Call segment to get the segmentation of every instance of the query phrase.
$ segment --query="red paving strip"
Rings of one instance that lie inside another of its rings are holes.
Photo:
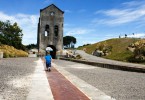
[[[54,100],[91,100],[85,95],[77,88],[69,81],[60,73],[54,68],[53,67],[51,72],[46,72],[47,76],[51,89],[53,96],[54,96]]]

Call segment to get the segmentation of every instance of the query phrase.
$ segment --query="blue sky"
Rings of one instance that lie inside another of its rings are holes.
[[[36,43],[37,39],[37,26],[40,10],[50,5],[50,4],[54,4],[58,7],[65,12],[64,15],[64,36],[69,35],[76,37],[77,41],[76,47],[77,46],[78,46],[89,43],[94,43],[108,39],[113,38],[119,38],[119,34],[122,38],[126,34],[130,37],[139,37],[144,38],[145,36],[145,0],[0,0],[0,20],[3,21],[10,20],[12,24],[16,21],[23,31],[23,35],[24,34],[22,43],[25,45],[33,43]],[[134,33],[134,35],[131,34]]]

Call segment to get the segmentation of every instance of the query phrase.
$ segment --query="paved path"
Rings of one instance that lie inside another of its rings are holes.
[[[43,63],[41,59],[33,58],[11,58],[9,59],[0,59],[0,100],[115,100],[101,91],[89,84],[72,74],[62,68],[57,64],[55,63],[57,60],[53,62],[53,68],[51,73],[45,71]],[[66,68],[69,65],[65,65]]]
[[[93,93],[97,96],[99,97],[99,95],[97,94],[104,92],[104,94],[105,94],[117,100],[145,100],[145,74],[143,73],[132,72],[117,70],[110,69],[94,66],[78,63],[62,60],[54,60],[55,64],[58,65],[59,70],[60,68],[70,73],[74,76],[82,80],[86,83],[94,87],[94,89],[93,89],[89,92],[85,92],[88,96],[93,97],[93,95],[90,95]],[[71,74],[66,74],[63,76],[67,77]],[[95,99],[98,100],[109,100],[107,99]],[[93,91],[96,89],[101,92],[99,92]],[[72,79],[74,78],[69,78],[70,81],[74,80]],[[82,88],[83,86],[83,84],[81,83]],[[60,72],[63,72],[61,69]],[[78,84],[75,85],[78,87],[80,87],[76,85]],[[80,84],[81,81],[79,81]],[[84,91],[86,91],[85,89]],[[89,94],[87,93],[91,93]],[[92,90],[92,93],[91,92]]]
[[[60,73],[54,68],[52,68],[52,72],[46,72],[47,74],[47,78],[48,78],[51,89],[54,99],[55,100],[89,100],[89,98],[85,95],[77,88],[68,80]]]
[[[57,96],[55,96],[61,94],[59,93],[64,93],[63,90],[66,90],[70,87],[66,84],[71,84],[71,88],[75,93],[76,89],[80,94],[80,90],[82,96],[77,98],[71,100],[74,100],[80,100],[81,97],[83,97],[87,98],[86,100],[90,99],[91,100],[144,100],[145,96],[145,74],[143,73],[139,73],[122,71],[102,68],[99,67],[82,64],[66,61],[59,60],[55,60],[53,64],[54,69],[49,73],[44,71],[44,68],[43,63],[40,59],[34,58],[11,58],[9,59],[1,59],[0,62],[0,100],[60,100],[61,97],[57,98]],[[55,92],[52,88],[52,82],[54,81],[56,85],[57,84],[62,88],[64,85],[64,88],[59,90],[55,88]],[[62,100],[66,99],[70,100],[68,97],[62,97]],[[58,77],[60,77],[59,82],[58,81]],[[66,95],[62,95],[60,96],[64,96]]]
[[[114,99],[102,92],[96,88],[80,79],[68,72],[62,69],[59,65],[54,63],[57,61],[56,59],[52,65],[52,70],[53,71],[44,73],[44,67],[45,67],[40,58],[37,62],[37,65],[35,70],[34,75],[32,79],[32,83],[30,91],[27,97],[27,100],[116,100]],[[46,76],[44,75],[47,75],[48,81],[46,81]],[[67,66],[66,64],[65,66]]]
[[[68,80],[76,87],[81,91],[91,100],[115,100],[115,99],[107,95],[106,94],[95,87],[89,84],[83,80],[79,78],[73,74],[72,74],[64,69],[65,66],[66,68],[69,67],[69,62],[67,65],[65,62],[66,61],[56,60],[55,60],[53,64],[53,68],[54,66],[58,71],[60,73],[65,77],[65,81],[66,79]],[[77,98],[72,99],[74,98],[70,99],[69,97],[69,100],[86,100],[84,99],[80,99],[76,97]],[[65,89],[69,89],[70,91],[69,87],[65,87]],[[70,63],[72,66],[75,64]],[[57,62],[61,61],[60,62],[60,63]],[[62,84],[60,83],[59,83],[60,85]],[[79,63],[74,63],[77,64]],[[53,69],[52,72],[54,71]],[[61,91],[63,91],[62,89]]]
[[[144,68],[145,66],[145,65],[137,64],[124,62],[118,61],[107,59],[106,59],[99,57],[88,54],[81,50],[77,50],[76,53],[80,54],[85,60],[96,62],[104,63],[108,64],[117,65],[128,66],[133,67]]]
[[[35,66],[35,72],[33,73],[31,85],[29,91],[29,93],[26,100],[54,100],[53,97],[52,93],[50,89],[50,86],[49,86],[45,71],[45,66],[44,68],[43,63],[41,59],[38,60],[34,62],[38,65]]]

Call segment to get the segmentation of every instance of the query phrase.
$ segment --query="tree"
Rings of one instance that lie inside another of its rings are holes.
[[[19,27],[16,22],[13,24],[9,23],[11,22],[9,21],[4,22],[0,21],[0,42],[3,44],[9,45],[15,47],[15,48],[24,50],[25,48],[23,44],[22,43],[22,35],[23,37],[22,31]]]
[[[30,50],[31,49],[37,48],[37,44],[28,44],[30,45],[26,45],[26,49]]]
[[[74,44],[76,44],[76,38],[72,36],[66,36],[64,37],[63,38],[63,45],[68,48],[74,48]]]

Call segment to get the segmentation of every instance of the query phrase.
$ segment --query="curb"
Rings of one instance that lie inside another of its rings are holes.
[[[65,60],[75,62],[86,64],[95,66],[105,68],[113,69],[126,71],[135,72],[145,73],[145,67],[143,68],[144,67],[140,67],[134,66],[135,67],[131,66],[119,65],[115,64],[117,65],[113,64],[110,64],[98,62],[95,62],[83,60],[79,60],[64,58],[60,58],[61,60]]]
[[[44,67],[41,59],[37,60],[39,61],[36,61],[37,65],[34,73],[32,79],[32,81],[29,94],[28,95],[26,100],[54,100],[50,87],[50,86],[47,79],[46,74],[45,70],[44,72]]]

